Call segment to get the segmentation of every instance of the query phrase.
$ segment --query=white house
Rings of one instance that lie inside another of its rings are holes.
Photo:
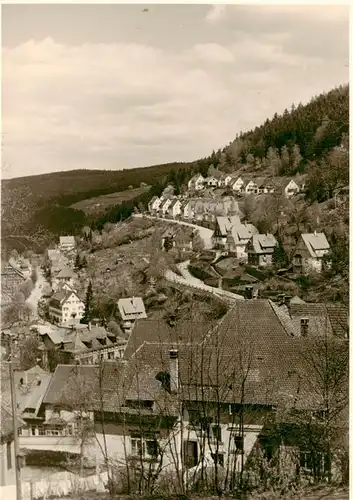
[[[217,216],[216,218],[215,229],[212,238],[213,243],[214,247],[219,248],[224,247],[226,243],[227,237],[229,232],[233,226],[241,226],[240,216],[236,215],[231,216]]]
[[[204,184],[205,180],[203,176],[200,174],[196,174],[189,180],[188,185],[188,189],[191,190],[199,191],[203,189],[204,189]]]
[[[226,240],[225,248],[229,253],[234,255],[238,258],[242,260],[247,260],[247,246],[253,235],[257,234],[258,232],[257,228],[251,224],[243,223],[245,224],[238,224],[231,227],[228,233]]]
[[[54,294],[49,301],[49,315],[52,321],[55,323],[64,325],[74,323],[79,323],[82,318],[83,318],[85,310],[85,306],[83,302],[79,297],[75,291],[62,289]]]
[[[123,327],[126,333],[130,332],[136,320],[143,318],[147,318],[147,316],[143,300],[141,297],[131,297],[127,298],[122,298],[118,300],[118,309],[123,323]]]
[[[226,187],[232,183],[230,182],[234,179],[233,178],[230,174],[225,174],[219,179],[218,184],[218,186],[221,187]]]
[[[256,194],[258,190],[258,188],[257,184],[255,180],[249,180],[245,185],[245,194]]]
[[[52,287],[55,291],[60,285],[66,284],[70,287],[74,287],[74,271],[68,267],[64,266],[58,273],[52,273],[52,277],[51,281],[52,283]]]
[[[172,202],[172,199],[170,198],[165,198],[160,205],[159,209],[163,217],[167,214],[170,206]]]
[[[158,196],[154,196],[150,201],[148,204],[148,209],[150,213],[152,213],[157,212],[159,208],[162,201]]]
[[[287,198],[289,198],[296,194],[298,194],[301,190],[297,183],[292,179],[286,184],[286,185],[284,189],[284,193]]]
[[[293,266],[296,271],[302,273],[307,273],[311,271],[321,272],[323,268],[323,257],[328,254],[330,250],[330,246],[324,233],[302,233],[301,236],[294,252],[293,261]],[[330,265],[328,261],[326,265]]]
[[[60,240],[59,245],[60,250],[64,251],[68,251],[73,250],[76,246],[76,244],[74,236],[60,236]]]
[[[190,200],[186,200],[182,202],[180,210],[181,214],[181,218],[182,217],[186,219],[190,218]]]
[[[171,217],[175,218],[181,214],[181,208],[182,204],[180,200],[181,199],[176,198],[172,200],[172,202],[169,207],[168,212]]]
[[[244,180],[240,177],[239,177],[235,180],[231,180],[229,184],[228,185],[234,190],[232,191],[238,192],[242,191],[244,188]]]
[[[205,178],[204,183],[209,187],[213,188],[218,187],[219,182],[217,178],[213,176],[210,176]]]
[[[16,483],[15,472],[16,463],[13,433],[14,434],[12,413],[10,405],[5,404],[5,401],[1,401],[0,414],[1,418],[0,437],[0,497],[4,499],[11,498],[15,498],[15,496],[11,496]],[[17,420],[19,429],[23,425],[23,421],[18,418]]]

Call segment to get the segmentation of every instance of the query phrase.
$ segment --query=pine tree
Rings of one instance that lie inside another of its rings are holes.
[[[288,265],[288,258],[286,253],[281,239],[277,237],[277,244],[274,249],[272,256],[272,262],[275,268],[279,269],[284,268]]]
[[[300,168],[302,160],[302,157],[299,146],[296,144],[295,144],[292,149],[291,154],[291,159],[292,169],[293,173],[297,171]]]
[[[87,288],[85,303],[85,312],[83,317],[81,321],[83,323],[87,323],[92,319],[93,315],[93,291],[92,282],[90,281]]]
[[[81,269],[81,259],[79,253],[77,253],[74,266],[77,269]]]
[[[280,172],[285,174],[289,172],[290,168],[290,157],[288,149],[286,145],[284,145],[281,149],[281,162],[282,172]]]
[[[269,146],[268,150],[267,155],[266,157],[268,166],[271,168],[271,172],[273,176],[280,174],[281,168],[281,162],[277,149]]]

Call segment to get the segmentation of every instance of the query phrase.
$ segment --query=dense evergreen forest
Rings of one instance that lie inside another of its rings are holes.
[[[206,175],[213,167],[225,172],[235,172],[240,169],[259,175],[293,175],[304,172],[309,174],[307,196],[308,202],[329,200],[337,188],[349,184],[349,146],[348,142],[349,124],[349,85],[339,87],[312,99],[308,104],[295,106],[280,115],[275,114],[272,119],[267,119],[264,124],[250,131],[238,134],[233,142],[204,158],[188,163],[173,163],[149,167],[115,171],[93,171],[79,170],[41,175],[2,181],[2,237],[18,232],[32,232],[39,227],[47,231],[47,235],[56,235],[63,232],[76,233],[88,224],[100,230],[106,222],[114,222],[128,218],[135,209],[146,207],[152,196],[161,194],[166,185],[173,184],[176,195],[184,189],[190,177],[196,172]],[[82,211],[69,208],[74,202],[139,186],[141,182],[151,185],[151,189],[134,199],[110,208],[102,215],[94,220],[86,216]]]

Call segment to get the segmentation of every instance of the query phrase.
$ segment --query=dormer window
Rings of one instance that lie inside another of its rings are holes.
[[[307,336],[308,332],[309,324],[309,319],[307,318],[301,318],[301,336]]]

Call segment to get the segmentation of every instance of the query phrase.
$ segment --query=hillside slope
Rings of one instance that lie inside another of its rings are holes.
[[[238,135],[232,143],[206,157],[190,163],[173,163],[129,170],[111,171],[97,171],[78,170],[4,180],[2,184],[2,237],[8,242],[15,237],[30,236],[34,239],[38,232],[43,236],[43,242],[63,231],[76,233],[87,223],[100,228],[107,222],[114,222],[128,217],[136,206],[146,206],[149,199],[156,194],[160,194],[165,186],[170,183],[174,186],[176,193],[183,189],[189,178],[196,172],[206,175],[211,165],[225,172],[242,171],[259,175],[293,175],[298,172],[305,172],[309,174],[307,200],[322,202],[333,197],[334,189],[348,184],[349,89],[348,84],[314,98],[306,105],[300,105],[275,116],[253,130]],[[141,186],[141,181],[152,186],[148,192],[110,208],[98,218],[87,217],[84,212],[70,207],[80,201]]]

